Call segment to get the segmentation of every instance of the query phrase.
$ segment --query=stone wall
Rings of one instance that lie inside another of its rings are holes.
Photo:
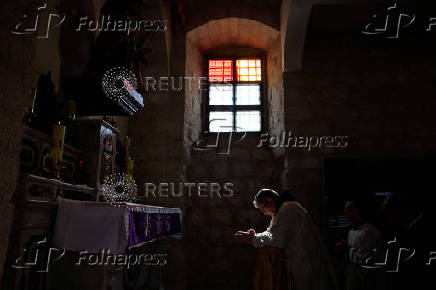
[[[268,100],[271,105],[268,110],[270,134],[276,135],[285,130],[294,136],[347,136],[347,146],[343,148],[287,148],[286,180],[299,199],[310,211],[318,225],[322,227],[322,157],[327,156],[431,156],[436,148],[435,119],[435,78],[432,70],[435,65],[435,41],[428,37],[406,35],[396,40],[366,36],[361,33],[361,24],[369,18],[358,6],[314,6],[308,29],[302,71],[283,73],[283,89],[281,71],[274,67],[281,64],[281,50],[267,50]],[[251,269],[254,251],[251,247],[234,243],[233,232],[253,226],[257,230],[263,230],[267,222],[251,205],[254,193],[261,187],[278,187],[284,168],[283,149],[269,147],[257,148],[258,137],[251,135],[239,145],[233,144],[229,155],[217,154],[227,149],[224,145],[212,151],[192,150],[192,144],[200,135],[201,93],[188,94],[183,90],[179,92],[144,92],[146,107],[129,122],[129,134],[132,138],[132,154],[135,161],[135,178],[142,194],[144,182],[163,183],[186,181],[194,183],[204,182],[233,183],[234,196],[208,198],[191,196],[182,199],[156,198],[143,199],[144,203],[182,207],[184,211],[184,239],[171,246],[166,280],[168,289],[249,289],[251,282]],[[13,211],[10,200],[15,187],[18,170],[18,153],[22,128],[21,122],[38,48],[35,43],[35,38],[12,35],[10,31],[29,4],[22,1],[7,1],[2,8],[0,35],[6,44],[0,48],[0,75],[4,81],[0,98],[0,183],[2,190],[0,197],[0,208],[2,215],[0,223],[0,277],[7,248]],[[145,11],[144,17],[167,18],[175,22],[166,33],[156,34],[150,45],[153,50],[143,71],[144,76],[164,77],[199,76],[202,55],[186,37],[184,28],[176,22],[175,10],[167,6],[167,10],[158,8]],[[279,3],[273,1],[244,10],[244,0],[234,7],[217,4],[208,8],[199,0],[196,8],[190,12],[196,15],[187,26],[188,30],[214,19],[230,17],[246,17],[268,25],[278,34],[280,23]],[[263,37],[253,37],[244,22],[233,19],[233,23],[244,29],[245,45],[259,46],[260,38],[276,47],[282,46]],[[212,32],[219,36],[232,29],[226,27],[211,28],[202,35]],[[231,44],[238,36],[215,38],[223,44]],[[186,63],[188,55],[194,55],[195,62]],[[40,64],[58,66],[42,58]],[[215,44],[210,40],[207,49]],[[170,1],[161,1],[165,7]]]
[[[255,254],[252,246],[237,244],[234,239],[234,233],[239,230],[247,230],[252,227],[261,232],[266,228],[268,220],[255,209],[252,203],[255,193],[262,187],[281,189],[281,173],[283,169],[283,150],[266,146],[258,147],[261,134],[249,133],[239,143],[235,142],[244,136],[239,133],[217,135],[200,132],[204,122],[204,115],[201,106],[204,97],[202,92],[185,93],[185,134],[190,151],[187,150],[187,180],[197,185],[204,183],[208,184],[217,183],[221,188],[221,195],[229,193],[222,188],[228,183],[233,192],[232,196],[211,195],[211,190],[203,191],[202,198],[195,195],[184,199],[185,210],[184,223],[184,251],[186,259],[186,289],[251,289],[252,270]],[[277,31],[256,21],[236,18],[226,18],[209,22],[188,33],[187,39],[186,70],[187,76],[198,76],[205,75],[205,56],[265,55],[266,81],[264,114],[265,131],[274,135],[284,129],[283,102],[283,83],[281,69],[281,55],[279,35]],[[270,30],[271,34],[255,36],[257,32]],[[206,147],[217,142],[218,137],[218,148]],[[201,139],[198,146],[192,143]],[[241,35],[240,39],[233,35]]]
[[[402,35],[399,39],[388,39],[383,36],[369,36],[361,33],[362,27],[371,15],[369,9],[362,9],[358,6],[322,6],[313,8],[307,36],[302,72],[284,72],[285,118],[286,131],[292,131],[293,136],[348,136],[348,146],[344,148],[321,148],[312,150],[287,148],[289,167],[287,178],[290,186],[297,194],[298,199],[310,210],[318,224],[322,225],[322,156],[381,156],[385,157],[430,156],[434,155],[436,144],[434,125],[436,119],[434,113],[436,102],[434,96],[436,92],[435,79],[432,69],[436,61],[434,54],[435,43],[434,37],[417,32]]]
[[[239,230],[247,230],[251,227],[262,232],[266,227],[268,221],[252,205],[254,194],[262,187],[278,188],[281,167],[281,161],[275,159],[271,148],[257,148],[259,141],[257,136],[251,135],[239,143],[232,145],[228,154],[221,154],[227,151],[228,135],[222,135],[220,145],[216,150],[206,151],[192,150],[192,162],[188,172],[189,181],[195,183],[217,183],[222,187],[227,183],[232,184],[231,188],[233,192],[233,196],[221,197],[215,195],[207,197],[200,197],[194,196],[186,201],[185,216],[184,222],[185,226],[184,238],[187,245],[185,249],[187,260],[187,289],[251,289],[252,266],[254,259],[254,250],[252,246],[239,244],[234,241],[234,233]],[[221,193],[225,196],[228,192],[222,189]],[[208,144],[214,144],[212,136]]]
[[[0,49],[0,76],[2,83],[0,94],[0,184],[1,191],[0,196],[0,210],[1,214],[0,225],[0,279],[2,275],[8,245],[10,229],[13,216],[13,207],[10,202],[11,198],[16,186],[19,164],[19,150],[21,142],[22,130],[22,119],[28,95],[28,91],[32,82],[32,71],[34,71],[34,58],[36,51],[35,38],[23,36],[15,35],[10,32],[21,19],[24,10],[37,6],[37,3],[25,1],[2,1],[1,8],[2,13],[0,20],[0,36],[4,44]]]
[[[187,178],[192,182],[234,182],[235,195],[230,198],[192,198],[186,205],[185,254],[187,258],[187,286],[191,289],[250,289],[253,248],[233,243],[233,233],[252,224],[257,230],[265,229],[265,220],[250,206],[253,194],[259,187],[276,186],[281,183],[275,179],[285,170],[287,184],[296,195],[298,200],[309,210],[319,228],[323,229],[322,160],[326,156],[433,156],[436,142],[433,128],[435,101],[433,97],[436,89],[431,68],[435,62],[433,54],[435,42],[428,38],[409,36],[393,41],[383,38],[369,38],[361,33],[362,25],[371,14],[365,16],[360,6],[314,6],[308,30],[302,71],[283,73],[284,95],[284,129],[293,136],[326,138],[321,146],[310,149],[287,147],[286,152],[287,163],[273,157],[273,148],[255,148],[258,139],[233,148],[231,155],[221,155],[214,151],[191,151],[192,161]],[[272,135],[280,133],[277,112],[268,112],[273,130]],[[339,147],[329,145],[329,136],[343,138]],[[280,90],[280,82],[269,82],[271,90]],[[269,91],[269,102],[275,103],[274,92]],[[274,54],[270,54],[268,58],[270,63]]]
[[[214,1],[192,0],[189,3],[187,19],[188,17],[187,29],[190,30],[203,24],[215,19],[222,19],[228,17],[235,17],[243,19],[250,19],[259,21],[278,30],[280,29],[280,12],[281,0],[256,1],[246,0],[233,1],[233,0]]]
[[[158,32],[153,35],[151,41],[148,45],[152,50],[147,57],[148,63],[141,68],[143,78],[150,77],[158,80],[162,78],[168,78],[169,85],[162,86],[163,90],[159,90],[157,82],[154,91],[150,86],[148,91],[141,92],[144,98],[145,108],[130,119],[128,133],[132,138],[132,156],[135,161],[134,178],[138,186],[139,195],[141,195],[139,202],[151,205],[184,208],[184,202],[183,198],[160,197],[156,189],[156,197],[151,194],[145,195],[145,183],[151,183],[158,187],[160,183],[176,184],[176,189],[179,182],[185,181],[185,143],[184,139],[185,105],[185,83],[180,89],[179,78],[185,75],[186,38],[180,22],[174,14],[177,10],[171,6],[171,1],[160,1],[160,5],[150,9],[144,10],[141,15],[146,19],[165,19],[168,29],[164,32]],[[168,255],[168,260],[164,275],[164,285],[170,289],[185,289],[185,256],[183,240],[172,240]],[[173,78],[175,90],[171,88],[171,78]]]
[[[267,114],[268,130],[269,136],[279,136],[284,130],[284,117],[283,78],[281,66],[282,61],[281,58],[281,50],[280,39],[278,39],[273,46],[273,48],[268,51],[267,58],[267,68],[266,72],[267,76]],[[284,149],[279,147],[272,147],[276,156],[282,156],[284,153]]]
[[[182,133],[182,125],[176,117],[175,110],[182,110],[174,105],[175,98],[167,87],[168,90],[158,90],[158,82],[159,78],[170,76],[166,40],[166,33],[171,34],[170,27],[167,27],[169,31],[155,33],[147,45],[151,48],[151,53],[146,56],[148,63],[141,68],[143,78],[153,78],[157,82],[153,85],[151,79],[148,87],[145,92],[141,92],[144,98],[145,108],[137,113],[130,121],[128,134],[132,137],[132,156],[135,161],[134,177],[138,185],[139,194],[144,195],[144,182],[152,183],[169,182],[176,176],[179,169],[174,168],[176,158],[180,153]],[[143,11],[142,16],[146,19],[162,19],[162,13],[159,7]],[[169,200],[165,198],[161,200],[152,197],[143,201],[150,204],[168,205]],[[174,138],[180,141],[174,142]],[[179,143],[180,148],[176,147]]]

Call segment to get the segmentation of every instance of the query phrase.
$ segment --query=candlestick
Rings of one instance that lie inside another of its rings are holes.
[[[33,112],[35,104],[37,88],[39,79],[39,73],[36,73],[31,85],[29,97],[28,101],[28,105],[29,109]]]
[[[65,126],[64,126],[59,123],[53,126],[53,131],[51,140],[51,144],[50,157],[55,163],[62,162],[63,158],[63,150],[65,134]]]
[[[134,161],[134,160],[129,158],[128,161],[127,171],[127,175],[132,178],[133,177]]]
[[[30,123],[34,113],[34,109],[35,105],[36,97],[38,86],[39,77],[39,73],[35,73],[35,76],[31,84],[31,86],[29,90],[28,99],[26,110],[26,112],[23,118],[23,122],[26,124]]]

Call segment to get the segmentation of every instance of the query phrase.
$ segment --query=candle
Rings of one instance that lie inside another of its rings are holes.
[[[63,157],[63,149],[65,133],[65,126],[63,126],[59,123],[53,126],[53,131],[51,140],[52,144],[51,143],[50,157],[53,161],[54,159],[55,164],[62,161]]]
[[[127,174],[132,177],[133,176],[134,160],[129,158],[128,163],[127,170]]]

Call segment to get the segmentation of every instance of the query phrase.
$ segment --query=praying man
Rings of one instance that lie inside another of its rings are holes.
[[[337,290],[335,276],[324,245],[319,234],[308,213],[292,196],[288,190],[279,195],[276,191],[269,189],[262,189],[255,195],[254,205],[263,214],[271,217],[270,226],[263,232],[257,233],[252,228],[248,231],[239,231],[235,233],[235,239],[240,242],[251,244],[255,247],[260,249],[255,263],[254,276],[254,290]]]

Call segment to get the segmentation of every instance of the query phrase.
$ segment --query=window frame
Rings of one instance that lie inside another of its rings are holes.
[[[265,102],[267,84],[266,65],[266,59],[264,55],[254,54],[245,55],[239,54],[232,54],[231,56],[221,55],[209,55],[205,56],[205,63],[204,68],[207,73],[207,87],[204,93],[204,114],[203,131],[213,134],[235,132],[251,134],[259,134],[266,130],[266,111]],[[261,70],[262,76],[261,81],[237,81],[237,76],[236,61],[239,59],[246,59],[244,58],[250,59],[257,58],[261,60]],[[209,60],[232,60],[233,78],[232,82],[209,82]],[[236,89],[238,84],[255,84],[260,86],[260,105],[236,105]],[[246,110],[260,110],[260,131],[236,131],[236,112]],[[209,105],[209,89],[212,84],[231,84],[233,88],[233,105]],[[233,116],[233,126],[232,131],[220,132],[210,132],[209,123],[210,111],[231,111]],[[210,110],[212,106],[214,110]]]

